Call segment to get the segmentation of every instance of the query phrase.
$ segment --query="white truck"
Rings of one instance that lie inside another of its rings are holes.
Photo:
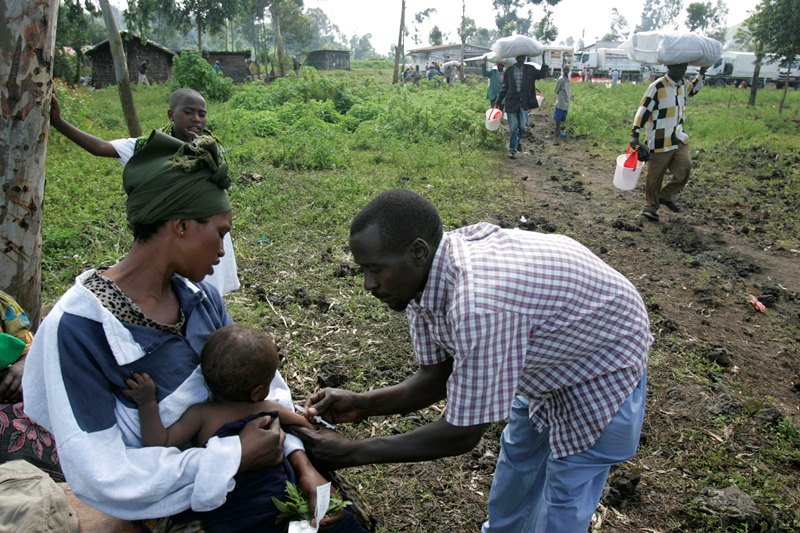
[[[573,72],[583,70],[591,69],[593,78],[605,78],[610,77],[610,71],[615,69],[620,71],[622,81],[641,81],[643,69],[641,63],[629,59],[625,50],[614,48],[599,48],[595,50],[587,50],[576,52],[576,59],[573,65]]]
[[[755,66],[755,54],[750,52],[740,52],[726,51],[712,66],[707,69],[705,78],[708,85],[717,86],[733,85],[737,86],[745,82],[748,86],[752,83]],[[780,75],[780,64],[765,57],[761,64],[759,75],[759,84],[762,88],[766,83],[778,83]]]
[[[789,86],[796,89],[800,88],[800,60],[796,60],[789,69],[786,63],[779,70],[779,78],[775,85],[779,88],[783,88],[784,83],[786,83],[787,73],[787,69],[789,74],[788,81]]]

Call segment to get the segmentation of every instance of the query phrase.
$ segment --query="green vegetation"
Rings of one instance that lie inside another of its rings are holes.
[[[279,512],[277,522],[301,520],[311,520],[313,517],[312,511],[309,507],[309,501],[293,482],[287,481],[285,491],[286,498],[285,501],[273,496],[272,500]],[[352,505],[352,502],[340,498],[337,492],[332,491],[326,515],[336,515],[349,505]]]
[[[198,91],[211,101],[227,101],[233,93],[233,80],[218,74],[214,72],[213,68],[203,56],[197,52],[185,51],[173,59],[172,74],[168,84],[172,90],[184,87],[189,87]]]
[[[284,356],[282,372],[300,400],[321,385],[318,376],[344,376],[347,389],[366,390],[398,382],[415,369],[404,317],[381,306],[365,291],[347,250],[348,223],[357,210],[380,191],[398,186],[417,190],[439,207],[447,230],[484,219],[492,222],[529,208],[505,161],[505,135],[488,132],[482,125],[487,105],[483,81],[450,87],[390,85],[391,68],[380,64],[377,69],[324,73],[305,68],[273,83],[237,86],[227,102],[209,101],[209,126],[226,147],[231,168],[234,215],[233,237],[243,289],[225,297],[234,320],[270,331]],[[779,90],[762,90],[755,109],[746,106],[746,90],[707,88],[689,102],[687,125],[699,171],[693,186],[708,193],[696,196],[695,210],[709,209],[711,220],[760,245],[800,249],[797,207],[800,203],[800,92],[791,91],[782,115],[778,115]],[[661,414],[670,421],[651,432],[640,454],[652,469],[664,469],[663,480],[651,475],[651,490],[686,493],[686,502],[707,487],[719,488],[734,481],[756,499],[784,512],[774,520],[787,530],[800,528],[796,487],[800,431],[789,417],[760,428],[751,419],[766,401],[740,390],[743,410],[716,418],[708,427],[692,427]],[[43,229],[43,300],[53,302],[82,270],[115,262],[129,247],[119,163],[92,157],[52,130],[48,139],[46,196]],[[631,118],[644,90],[644,85],[601,86],[575,83],[567,125],[577,138],[559,145],[564,151],[583,144],[609,162],[626,147]],[[483,517],[486,488],[469,479],[483,468],[491,472],[495,448],[436,463],[443,470],[460,475],[405,480],[400,494],[405,512],[429,515],[428,500],[458,494],[459,515]],[[57,87],[64,118],[105,140],[127,136],[116,88],[94,91]],[[651,369],[671,373],[677,383],[706,385],[721,369],[682,341],[659,340],[651,354]],[[441,415],[435,408],[399,418],[374,420],[339,430],[349,435],[378,435],[416,428]],[[133,87],[140,120],[147,127],[162,127],[166,121],[168,86]],[[348,470],[369,501],[371,493],[394,497],[393,468],[415,469],[414,465],[381,465]],[[669,523],[649,525],[664,531],[718,531],[718,525],[687,507],[664,518]],[[676,326],[663,316],[653,313],[654,335],[665,338]],[[712,293],[702,304],[711,310],[723,306],[721,293]],[[554,101],[552,80],[537,84],[549,102]],[[497,428],[493,426],[484,440],[496,445]],[[708,285],[725,283],[711,271]],[[763,317],[765,325],[776,319],[771,312]],[[740,290],[731,281],[725,290]],[[796,328],[784,334],[796,339]]]

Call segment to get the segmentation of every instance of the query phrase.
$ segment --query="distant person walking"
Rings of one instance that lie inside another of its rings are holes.
[[[570,67],[567,65],[563,65],[561,75],[556,82],[555,89],[557,99],[553,117],[555,124],[555,134],[556,138],[563,138],[567,136],[562,130],[562,126],[566,119],[569,105],[570,95]]]
[[[528,128],[528,115],[530,110],[539,107],[536,95],[535,80],[545,78],[547,71],[547,65],[543,63],[539,69],[525,63],[526,55],[516,56],[516,62],[505,74],[502,87],[495,99],[495,104],[503,101],[509,125],[509,141],[508,156],[511,160],[516,158],[516,153],[522,151],[522,139],[526,137]]]
[[[215,74],[217,75],[221,75],[222,73],[221,66],[219,60],[217,60],[214,62],[213,69]]]
[[[504,77],[505,63],[501,61],[496,63],[496,68],[488,69],[488,65],[485,59],[482,64],[482,75],[488,79],[488,83],[487,98],[492,105],[493,104],[502,87]],[[503,100],[497,104],[501,110],[503,107]]]
[[[658,209],[662,204],[675,213],[682,210],[676,199],[687,183],[692,166],[692,162],[688,142],[689,135],[683,129],[686,101],[686,97],[695,95],[703,86],[706,67],[701,68],[696,76],[690,81],[684,78],[687,68],[687,63],[668,66],[668,73],[654,81],[645,92],[640,105],[635,115],[631,132],[630,146],[635,149],[640,148],[640,132],[646,129],[647,137],[643,145],[649,150],[650,158],[648,163],[645,190],[645,201],[642,215],[652,221],[659,221]],[[666,185],[661,186],[667,168],[671,171],[671,177]]]
[[[138,84],[141,85],[150,85],[147,75],[148,70],[149,66],[149,60],[145,59],[139,66]]]

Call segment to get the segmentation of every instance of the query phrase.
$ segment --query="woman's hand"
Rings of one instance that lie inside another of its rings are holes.
[[[242,455],[239,472],[255,470],[275,466],[283,460],[283,447],[285,435],[281,428],[279,419],[267,415],[253,420],[246,424],[239,434],[242,450]]]
[[[7,403],[15,403],[22,400],[22,378],[24,367],[24,358],[21,359],[10,365],[0,373],[0,402]]]

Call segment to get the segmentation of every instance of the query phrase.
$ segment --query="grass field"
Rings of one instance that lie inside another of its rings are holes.
[[[356,391],[396,383],[415,369],[404,316],[391,312],[364,291],[346,247],[349,219],[370,199],[383,189],[403,187],[419,191],[439,207],[447,230],[484,219],[492,222],[520,210],[526,199],[507,169],[503,134],[491,134],[482,125],[487,104],[483,80],[451,87],[391,86],[389,69],[364,69],[325,75],[304,68],[299,77],[291,76],[272,85],[243,85],[227,103],[209,102],[209,126],[227,149],[231,170],[234,213],[233,236],[243,289],[225,297],[234,320],[271,331],[284,357],[283,373],[300,400],[321,385],[341,383]],[[719,223],[745,227],[733,207],[759,205],[760,212],[769,214],[750,238],[766,247],[800,248],[800,134],[800,92],[790,90],[782,116],[777,111],[782,92],[772,89],[760,91],[756,108],[746,106],[748,90],[707,88],[690,101],[686,129],[691,133],[696,162],[704,169],[697,182],[720,205],[731,207]],[[88,155],[53,130],[48,141],[43,241],[43,301],[52,303],[82,270],[116,262],[131,245],[126,226],[120,164]],[[645,87],[641,85],[606,86],[574,83],[567,127],[576,139],[608,160],[626,148],[631,120]],[[116,87],[95,91],[58,86],[63,117],[84,130],[107,140],[127,136]],[[465,476],[436,487],[402,487],[421,499],[415,508],[404,502],[404,511],[426,515],[427,499],[453,497],[464,515],[478,517],[485,509],[485,495]],[[167,86],[134,87],[139,118],[145,131],[166,124]],[[386,465],[353,470],[353,476],[366,495],[391,500],[395,467]],[[405,431],[440,416],[435,408],[405,418],[377,420],[352,429],[358,435]],[[788,449],[800,442],[798,428],[789,421],[776,431],[784,458],[797,453]],[[726,471],[713,472],[725,459],[711,450],[699,459],[710,473],[705,483],[713,486]],[[537,84],[548,100],[542,113],[552,112],[554,82],[548,80]],[[395,516],[391,530],[425,531]],[[696,362],[689,358],[676,374],[693,375]],[[391,514],[392,503],[380,501],[381,515]],[[661,529],[680,531],[680,520]],[[800,526],[800,514],[785,523]],[[443,462],[439,468],[463,464]],[[563,151],[576,145],[562,142]]]

